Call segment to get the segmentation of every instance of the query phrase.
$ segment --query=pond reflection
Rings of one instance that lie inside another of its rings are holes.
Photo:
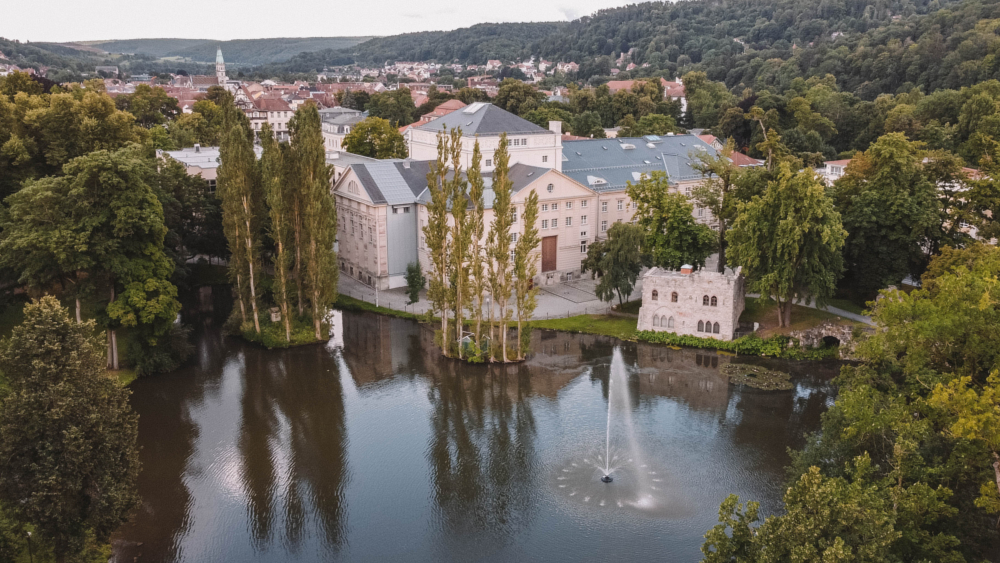
[[[719,503],[731,492],[762,501],[765,512],[777,509],[789,447],[798,447],[833,398],[829,380],[839,366],[768,361],[769,367],[793,372],[794,391],[763,392],[732,387],[718,369],[729,361],[749,361],[702,351],[621,342],[601,337],[534,330],[532,354],[524,363],[507,366],[469,365],[441,358],[433,345],[432,328],[409,321],[373,315],[344,313],[343,349],[309,346],[286,351],[262,350],[222,336],[211,323],[199,331],[195,364],[173,374],[136,381],[132,403],[139,414],[143,469],[140,479],[141,508],[115,538],[119,561],[442,561],[589,560],[613,557],[697,561],[703,533],[715,523]],[[664,471],[656,477],[684,497],[686,509],[650,516],[624,510],[595,510],[560,493],[555,475],[570,461],[605,444],[610,366],[616,345],[626,368],[630,414],[645,462]]]

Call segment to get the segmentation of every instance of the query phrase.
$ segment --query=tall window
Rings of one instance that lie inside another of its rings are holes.
[[[567,201],[569,202],[566,202],[565,206],[567,210],[571,210],[573,207],[573,202],[571,201]]]
[[[587,252],[587,241],[581,241],[580,246],[580,250],[582,254],[586,254]]]
[[[704,321],[699,321],[697,331],[700,332],[704,332],[705,327],[704,325]]]
[[[715,334],[719,334],[720,332],[720,326],[718,322],[715,322],[713,326],[713,328],[712,332]]]
[[[548,229],[549,227],[549,220],[542,220],[542,229]]]
[[[543,155],[542,157],[542,161],[543,163],[547,163],[548,161],[548,157],[547,155]]]
[[[555,218],[553,219],[552,220],[552,228],[557,228],[558,226],[558,220],[559,219]]]
[[[651,299],[655,301],[658,300],[658,290],[656,290],[654,289],[651,294]]]
[[[668,318],[667,324],[667,328],[674,328],[674,320],[672,316]]]
[[[587,225],[588,223],[588,216],[586,215],[582,215],[581,218],[581,225]]]
[[[603,212],[607,212],[608,208],[607,201],[602,201],[601,204],[601,211]]]
[[[547,204],[542,204],[541,207],[541,211],[546,212],[549,210],[549,205]]]
[[[551,207],[552,211],[557,211],[558,209],[558,203],[556,202],[557,203],[552,203]]]
[[[588,206],[588,200],[581,200],[580,205],[581,208],[587,208]]]
[[[708,306],[709,304],[709,298],[706,294],[706,296],[703,296],[703,306]]]
[[[490,159],[486,159],[485,164],[486,167],[491,167],[492,165],[492,160]]]
[[[617,201],[617,210],[622,211],[623,209],[624,200],[620,199],[618,200]]]
[[[710,302],[711,306],[715,307],[718,303],[717,297],[716,296],[712,296]]]
[[[607,230],[607,221],[605,220],[604,219],[601,223],[601,232],[606,232]]]
[[[572,217],[567,217],[565,220],[565,226],[570,227],[572,226]]]
[[[678,302],[678,299],[679,297],[677,292],[672,292],[671,297],[671,302]]]

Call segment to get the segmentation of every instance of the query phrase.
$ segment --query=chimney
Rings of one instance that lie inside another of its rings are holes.
[[[410,164],[411,164],[409,160],[404,160],[402,163],[403,167],[406,169],[410,169]]]
[[[549,121],[549,127],[548,125],[549,130],[553,132],[557,135],[562,135],[562,121]]]
[[[681,268],[680,272],[685,275],[693,273],[693,266],[689,264],[685,264],[681,266]]]
[[[196,153],[199,153],[200,151],[200,144],[196,144],[198,143],[194,144],[194,149]]]

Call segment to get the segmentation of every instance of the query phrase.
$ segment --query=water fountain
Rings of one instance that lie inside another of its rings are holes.
[[[620,349],[615,348],[610,366],[607,403],[607,417],[603,447],[593,449],[581,458],[574,459],[559,469],[555,477],[555,484],[558,491],[571,500],[592,506],[633,510],[649,514],[664,514],[668,508],[668,491],[662,475],[647,463],[645,453],[639,443],[633,418],[631,393],[629,387],[629,373]]]

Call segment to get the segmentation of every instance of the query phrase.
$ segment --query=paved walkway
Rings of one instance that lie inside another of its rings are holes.
[[[609,304],[599,300],[595,293],[597,281],[590,278],[540,287],[536,308],[533,320],[568,317],[584,314],[606,314],[610,308]],[[377,291],[348,276],[341,274],[339,284],[339,291],[343,294],[381,306],[397,310],[420,314],[424,313],[431,307],[426,297],[426,291],[422,290],[420,294],[420,301],[412,305],[407,304],[408,298],[405,288]],[[641,281],[627,300],[635,300],[641,298]]]
[[[819,309],[845,318],[870,325],[875,327],[875,324],[870,317],[854,313],[835,307],[829,305]],[[818,308],[814,299],[809,304],[805,303],[803,299],[800,299],[794,303],[801,306],[817,309]],[[749,293],[745,297],[759,298],[761,294]]]

